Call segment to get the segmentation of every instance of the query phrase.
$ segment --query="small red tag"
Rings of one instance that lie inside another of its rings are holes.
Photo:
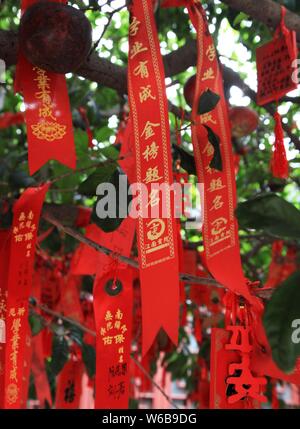
[[[257,104],[262,105],[277,100],[289,92],[297,88],[298,84],[292,78],[294,70],[293,67],[293,61],[297,59],[297,53],[296,32],[288,30],[279,36],[276,35],[273,40],[257,49],[256,54],[258,81]]]

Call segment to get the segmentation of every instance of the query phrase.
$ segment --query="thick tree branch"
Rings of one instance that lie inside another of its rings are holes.
[[[280,22],[281,14],[281,5],[271,0],[221,0],[221,1],[237,11],[243,12],[247,14],[252,18],[264,24],[270,28],[275,29]],[[300,17],[296,14],[288,10],[287,11],[285,22],[287,27],[292,30],[296,31],[297,35],[297,40],[300,44]]]

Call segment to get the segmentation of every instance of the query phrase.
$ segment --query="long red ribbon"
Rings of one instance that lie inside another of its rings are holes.
[[[7,288],[8,292],[7,303],[6,328],[5,369],[4,408],[22,408],[22,385],[23,372],[28,338],[29,334],[28,313],[28,303],[32,281],[35,247],[40,214],[45,195],[49,187],[49,183],[39,187],[26,189],[14,206],[13,211],[13,219],[10,249]]]
[[[140,216],[138,220],[137,235],[138,240],[143,319],[143,355],[147,352],[160,329],[164,329],[174,343],[177,343],[179,323],[179,276],[176,234],[176,224],[173,213],[173,206],[170,196],[166,196],[166,206],[169,213],[163,218],[162,213],[162,198],[156,198],[158,194],[153,194],[150,189],[152,184],[161,185],[161,184],[172,185],[172,166],[170,150],[170,135],[167,104],[164,79],[164,70],[154,18],[152,0],[133,0],[130,9],[131,14],[129,32],[128,85],[129,92],[130,114],[133,128],[136,162],[137,182],[142,183],[147,187],[148,195],[147,201],[140,195],[140,205],[142,210],[148,207],[159,209],[159,214],[155,219],[148,216]]]
[[[133,273],[132,269],[123,267],[107,274],[100,278],[96,278],[94,286],[94,308],[96,331],[96,385],[95,408],[108,409],[119,409],[128,408],[129,394],[129,379],[130,357],[132,325],[132,289]]]

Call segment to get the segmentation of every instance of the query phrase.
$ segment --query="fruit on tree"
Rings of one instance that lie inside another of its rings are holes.
[[[79,10],[64,4],[47,1],[43,1],[34,4],[28,8],[22,16],[19,31],[19,43],[20,49],[29,62],[45,70],[63,74],[75,71],[86,59],[92,46],[92,29],[90,23],[83,13]]]

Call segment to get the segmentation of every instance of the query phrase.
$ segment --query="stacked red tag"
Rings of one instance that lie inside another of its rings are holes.
[[[297,89],[298,85],[298,80],[295,76],[295,64],[297,64],[298,51],[296,37],[296,32],[290,30],[286,27],[284,22],[286,9],[281,5],[281,21],[275,33],[273,40],[257,49],[256,55],[258,83],[257,104],[262,105],[275,101],[278,103],[279,99],[292,90]],[[275,141],[274,150],[271,161],[271,169],[274,177],[281,178],[287,178],[289,168],[284,145],[284,135],[282,127],[282,119],[277,111],[274,116],[275,124]]]

